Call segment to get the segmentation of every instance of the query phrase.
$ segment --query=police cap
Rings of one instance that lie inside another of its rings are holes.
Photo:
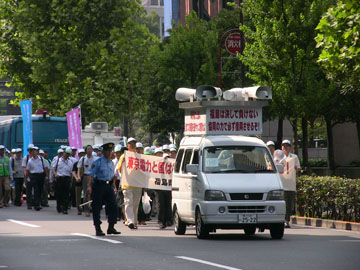
[[[114,147],[115,144],[113,143],[108,143],[104,144],[101,146],[103,151],[112,151]]]

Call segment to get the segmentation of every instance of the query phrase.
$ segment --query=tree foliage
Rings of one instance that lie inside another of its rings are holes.
[[[319,33],[316,39],[317,45],[321,50],[319,60],[323,67],[325,67],[328,78],[336,82],[339,89],[341,89],[343,93],[358,92],[360,93],[360,42],[359,38],[360,28],[360,3],[356,0],[348,0],[346,1],[339,1],[335,7],[330,8],[322,18],[317,27]]]
[[[94,1],[76,0],[55,1],[47,0],[42,1],[28,0],[5,0],[0,2],[0,14],[2,24],[0,42],[0,66],[1,76],[11,78],[14,85],[20,85],[24,93],[19,94],[19,99],[33,97],[37,107],[47,109],[54,114],[62,114],[78,104],[82,104],[83,112],[90,120],[105,119],[111,123],[118,122],[120,114],[128,114],[129,104],[135,99],[130,99],[128,94],[137,90],[140,73],[143,72],[143,57],[147,57],[149,44],[157,41],[142,24],[137,23],[134,19],[144,14],[139,1],[129,0],[98,0]]]

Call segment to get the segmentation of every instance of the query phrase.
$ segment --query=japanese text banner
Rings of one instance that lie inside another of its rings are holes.
[[[153,189],[158,190],[166,190],[171,191],[172,181],[172,176],[175,160],[173,159],[159,157],[147,155],[138,154],[133,152],[125,151],[124,161],[121,170],[121,185],[125,185],[129,186]]]
[[[78,107],[66,113],[66,114],[68,130],[69,143],[70,147],[76,147],[77,149],[81,149],[82,147],[81,129],[80,112],[80,108]]]
[[[292,157],[287,157],[287,158],[283,160],[280,162],[284,167],[284,172],[280,174],[280,175],[284,190],[289,191],[296,191],[296,168],[295,170],[296,163],[296,159]]]
[[[28,100],[20,101],[20,105],[22,114],[23,124],[23,154],[25,157],[28,153],[28,145],[33,143],[32,128],[32,103],[30,99]]]

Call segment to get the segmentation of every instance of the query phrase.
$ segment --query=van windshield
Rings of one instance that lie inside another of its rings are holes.
[[[269,152],[265,147],[253,146],[221,146],[219,147],[208,147],[204,149],[203,168],[204,173],[275,173],[275,167]]]

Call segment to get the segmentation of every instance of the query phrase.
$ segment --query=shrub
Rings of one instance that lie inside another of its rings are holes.
[[[349,221],[360,222],[360,179],[350,179],[338,177],[322,176],[323,177],[311,176],[300,176],[297,180],[297,211],[301,216]]]

